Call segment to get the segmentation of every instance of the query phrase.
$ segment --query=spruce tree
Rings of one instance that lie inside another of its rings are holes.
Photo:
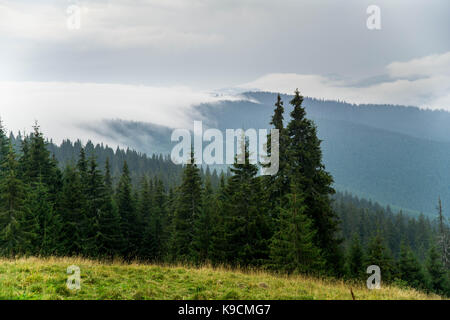
[[[315,231],[311,220],[305,213],[306,208],[304,204],[303,199],[297,188],[294,186],[291,193],[287,196],[286,207],[280,207],[280,215],[276,222],[279,226],[278,230],[273,236],[270,247],[270,255],[271,261],[269,265],[276,270],[291,273],[317,273],[321,271],[324,266],[324,260],[319,249],[314,243]]]
[[[357,279],[361,279],[366,275],[366,271],[364,267],[364,260],[365,260],[363,248],[362,248],[358,234],[354,234],[347,258],[348,262],[347,261],[348,273],[349,277]]]
[[[239,265],[244,266],[251,265],[255,266],[264,264],[268,258],[269,252],[269,242],[271,234],[267,203],[262,190],[261,181],[260,177],[256,177],[259,168],[256,165],[249,163],[249,156],[248,143],[244,140],[241,149],[240,154],[235,157],[235,162],[231,169],[232,175],[229,180],[226,189],[226,196],[227,200],[223,202],[224,223],[225,257],[227,263],[234,265]],[[244,163],[238,163],[239,157],[243,157]]]
[[[33,238],[23,227],[26,211],[24,204],[25,200],[25,187],[18,175],[18,164],[11,143],[6,159],[2,165],[3,176],[0,182],[0,251],[3,255],[12,256],[25,252],[28,247],[27,239]]]
[[[167,213],[170,209],[170,201],[168,201],[164,184],[162,180],[158,178],[155,178],[153,186],[153,190],[152,205],[153,203],[151,222],[152,231],[154,234],[154,243],[155,247],[154,251],[156,260],[161,260],[167,251],[165,248],[166,244],[170,241],[170,227],[171,222]]]
[[[152,181],[148,181],[147,177],[143,176],[141,180],[138,207],[139,214],[142,220],[142,231],[143,239],[139,254],[142,257],[149,260],[156,260],[157,252],[156,254],[157,248],[155,236],[156,237],[154,228],[153,203],[153,194]]]
[[[60,237],[63,223],[60,216],[56,210],[54,210],[54,205],[50,199],[53,198],[45,184],[41,180],[34,184],[34,188],[30,191],[27,203],[28,207],[31,212],[29,220],[37,222],[36,227],[32,232],[37,235],[36,239],[34,242],[36,246],[36,253],[42,256],[47,256],[59,254],[62,252],[61,241]]]
[[[202,196],[200,171],[195,163],[194,154],[192,150],[190,161],[186,166],[183,173],[183,178],[181,186],[179,187],[178,196],[173,223],[174,224],[172,242],[172,256],[175,261],[193,261],[192,246],[194,222],[198,218],[201,211],[201,202]]]
[[[28,139],[23,148],[25,148],[23,156],[27,158],[20,160],[25,164],[23,173],[25,182],[33,183],[37,183],[41,181],[46,185],[52,195],[54,195],[59,191],[60,181],[58,181],[59,175],[57,166],[48,149],[48,145],[45,140],[38,124],[36,123],[33,127],[33,132]],[[50,200],[55,201],[55,198]]]
[[[225,237],[225,222],[227,219],[224,208],[225,208],[229,201],[226,188],[225,175],[222,171],[220,176],[218,189],[216,194],[214,198],[215,202],[215,209],[212,213],[211,220],[213,222],[212,226],[210,244],[208,258],[213,265],[217,265],[225,262],[226,260],[227,245]]]
[[[110,172],[110,168],[109,159],[107,158],[105,166],[104,185],[104,189],[101,188],[100,198],[102,196],[101,205],[95,220],[95,232],[96,230],[95,241],[96,251],[100,257],[112,258],[116,256],[120,256],[122,254],[124,245],[121,230],[121,221],[117,207],[114,202],[112,184],[112,178]]]
[[[401,246],[400,257],[398,263],[398,270],[400,278],[404,281],[410,286],[417,289],[425,289],[426,286],[424,273],[417,259],[414,255],[409,246],[407,246],[403,243]]]
[[[117,188],[116,195],[116,200],[119,214],[121,218],[122,233],[124,240],[124,250],[123,254],[129,259],[135,257],[138,252],[138,244],[140,235],[136,233],[137,225],[136,227],[137,218],[133,194],[130,174],[126,160],[124,162],[122,172]]]
[[[430,290],[438,294],[450,296],[450,285],[449,281],[448,276],[445,270],[438,250],[436,246],[432,246],[429,251],[426,263],[426,268],[429,281],[429,286]]]
[[[204,189],[202,195],[202,203],[200,211],[198,218],[194,222],[194,230],[192,248],[194,257],[196,262],[201,263],[205,262],[209,257],[209,251],[211,243],[212,231],[212,227],[213,223],[212,218],[215,208],[215,197],[212,188],[210,175],[206,175],[205,180],[205,184]]]
[[[82,223],[85,214],[84,210],[86,206],[86,201],[79,171],[73,165],[67,165],[63,172],[63,184],[58,207],[63,222],[61,230],[61,243],[64,255],[81,255],[83,242]]]
[[[365,266],[366,268],[371,265],[376,265],[380,267],[381,273],[381,277],[382,281],[390,283],[395,277],[397,272],[395,267],[393,258],[389,250],[386,246],[384,240],[380,234],[375,235],[377,236],[372,237],[368,245]]]
[[[306,112],[302,104],[304,99],[296,89],[294,98],[289,102],[294,107],[291,113],[291,120],[287,127],[287,134],[289,138],[289,146],[287,151],[287,155],[289,160],[290,173],[293,183],[299,187],[300,191],[304,197],[304,201],[306,208],[305,214],[312,219],[314,228],[317,230],[315,242],[317,246],[321,249],[327,262],[327,269],[337,275],[342,274],[342,254],[340,248],[341,239],[339,239],[337,235],[339,223],[339,219],[332,209],[330,196],[335,192],[332,186],[333,180],[331,175],[325,170],[325,166],[322,162],[321,140],[318,139],[316,126],[312,121],[306,118]]]
[[[287,153],[288,142],[287,131],[283,124],[284,116],[284,111],[283,102],[280,95],[278,94],[274,112],[270,123],[274,128],[278,130],[279,136],[277,145],[272,145],[271,134],[268,135],[267,145],[268,155],[268,159],[270,159],[274,149],[278,147],[278,159],[274,160],[278,162],[278,172],[273,175],[267,175],[263,177],[265,189],[268,194],[268,201],[270,213],[273,218],[273,223],[277,220],[280,210],[286,205],[285,201],[288,199],[287,195],[290,190],[290,181],[288,151]],[[278,230],[278,226],[276,224],[271,227],[274,231]],[[263,165],[263,167],[268,167],[275,164],[269,164],[267,165]]]

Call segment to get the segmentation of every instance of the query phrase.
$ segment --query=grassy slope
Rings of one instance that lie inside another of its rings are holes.
[[[321,280],[301,276],[291,277],[280,277],[261,272],[247,273],[222,269],[177,267],[137,264],[125,264],[117,263],[109,264],[74,258],[52,258],[46,259],[28,258],[13,260],[0,259],[0,299],[351,299],[350,284],[341,281]],[[420,292],[392,287],[385,287],[379,290],[368,290],[362,285],[351,284],[356,299],[438,299],[438,296],[428,296]],[[78,265],[81,270],[81,290],[73,291],[66,288],[67,275],[66,270],[69,265]]]

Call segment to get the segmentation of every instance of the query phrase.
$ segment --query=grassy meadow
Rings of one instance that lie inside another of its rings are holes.
[[[410,289],[404,289],[386,285],[379,290],[368,290],[364,284],[347,283],[341,280],[320,279],[302,276],[280,276],[258,271],[247,272],[222,268],[151,265],[136,263],[127,264],[120,262],[106,263],[78,258],[21,258],[17,259],[0,259],[0,299],[140,299],[156,299],[160,300],[171,299],[312,299],[352,299],[350,287],[356,299],[440,299],[439,296],[429,295]],[[81,290],[68,290],[66,283],[68,276],[66,268],[71,265],[79,266],[81,271]]]

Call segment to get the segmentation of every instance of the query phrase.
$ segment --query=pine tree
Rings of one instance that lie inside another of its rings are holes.
[[[124,250],[123,254],[129,259],[133,258],[137,254],[140,235],[136,233],[136,228],[137,218],[134,199],[132,192],[132,187],[129,169],[126,160],[123,165],[122,174],[119,181],[116,193],[116,200],[119,214],[121,218],[122,234],[125,242],[124,245]]]
[[[175,261],[188,261],[193,259],[192,252],[193,228],[195,219],[198,219],[201,209],[201,202],[202,196],[200,171],[195,163],[194,154],[192,150],[190,162],[186,166],[183,173],[183,180],[180,187],[173,222],[174,225],[172,243],[172,256]]]
[[[209,251],[211,243],[212,231],[212,227],[213,223],[212,219],[213,213],[215,209],[215,199],[211,183],[211,176],[206,174],[205,180],[205,184],[204,189],[202,195],[202,203],[200,211],[198,218],[194,222],[194,230],[192,247],[193,253],[194,258],[197,263],[202,263],[209,259]]]
[[[256,165],[249,163],[249,155],[248,144],[245,140],[241,148],[241,153],[235,157],[235,162],[231,170],[233,175],[229,180],[226,189],[226,201],[223,202],[224,226],[224,239],[226,243],[225,261],[230,264],[244,266],[251,265],[255,266],[264,264],[268,258],[269,252],[269,240],[271,236],[269,218],[267,207],[267,202],[262,191],[260,177],[256,177],[259,168]],[[244,163],[238,163],[239,157],[242,157]]]
[[[3,255],[13,256],[24,252],[28,246],[27,240],[32,237],[23,227],[26,207],[24,207],[25,197],[25,186],[18,177],[18,164],[11,144],[10,143],[8,154],[6,159],[2,165],[3,176],[0,182],[0,250]]]
[[[155,256],[157,261],[161,260],[167,251],[165,248],[166,244],[170,242],[170,227],[171,221],[167,213],[170,209],[170,205],[171,203],[166,195],[166,191],[162,180],[157,177],[154,181],[153,201],[152,199],[153,206],[151,224],[154,235],[155,245]]]
[[[300,193],[298,193],[298,188],[294,187],[291,188],[293,192],[287,196],[288,198],[286,207],[280,209],[280,215],[277,221],[279,228],[272,238],[270,249],[270,253],[271,261],[270,266],[276,270],[291,273],[316,273],[321,271],[324,265],[324,261],[319,248],[314,243],[315,232],[310,218],[305,213],[306,208]]]
[[[381,273],[381,277],[382,281],[388,282],[388,283],[392,281],[396,275],[396,272],[393,258],[391,254],[385,244],[384,240],[380,234],[378,234],[374,237],[372,237],[368,245],[365,266],[366,268],[371,265],[376,265],[380,267]]]
[[[296,89],[294,98],[289,102],[294,107],[291,113],[291,120],[287,127],[287,132],[289,139],[289,146],[287,151],[292,182],[300,187],[300,191],[304,196],[304,202],[306,206],[306,215],[312,219],[314,228],[317,230],[315,242],[318,247],[322,250],[327,262],[327,269],[338,275],[342,273],[342,255],[339,244],[343,241],[337,237],[339,222],[337,215],[332,211],[330,196],[335,192],[332,186],[333,180],[330,174],[326,171],[322,161],[322,154],[320,146],[321,142],[317,136],[317,130],[315,124],[310,120],[306,118],[306,112],[302,104],[304,99]]]
[[[348,273],[349,277],[357,279],[362,279],[365,275],[364,260],[365,260],[363,248],[362,248],[358,234],[354,234],[351,245],[349,249],[348,258]]]
[[[54,209],[53,203],[50,199],[52,198],[45,184],[40,180],[39,182],[35,183],[33,188],[29,194],[30,194],[27,204],[31,214],[29,220],[37,222],[36,227],[32,232],[37,235],[35,242],[36,244],[36,253],[43,256],[55,255],[61,253],[62,249],[60,243],[60,239],[62,224],[61,218],[58,213]]]
[[[114,202],[113,197],[112,180],[110,172],[110,168],[109,159],[107,158],[105,166],[104,187],[100,189],[101,191],[100,195],[101,199],[101,206],[95,219],[95,225],[94,227],[96,232],[95,239],[96,252],[102,257],[112,258],[116,256],[120,256],[122,254],[124,245],[121,230],[121,221],[117,207]]]
[[[155,231],[154,224],[153,201],[153,192],[152,181],[148,181],[147,177],[142,177],[138,204],[138,208],[139,214],[142,220],[142,229],[143,239],[139,254],[142,257],[149,260],[156,260],[157,252],[156,236]]]
[[[417,259],[414,255],[410,248],[403,243],[401,246],[400,256],[398,264],[398,269],[400,278],[404,281],[410,286],[417,289],[425,289],[426,286],[424,273]]]
[[[33,127],[34,131],[29,137],[27,142],[21,147],[25,148],[23,156],[27,158],[20,160],[25,163],[23,175],[25,182],[36,183],[42,181],[48,188],[51,194],[56,194],[59,190],[60,185],[58,170],[55,161],[51,156],[47,144],[44,139],[43,135],[37,122]],[[56,199],[52,199],[53,202]]]
[[[212,264],[217,265],[226,261],[226,251],[227,245],[225,237],[225,222],[226,218],[224,214],[225,210],[224,209],[229,200],[227,196],[226,187],[225,176],[223,171],[220,176],[218,189],[216,195],[214,199],[216,204],[215,208],[212,212],[211,220],[213,221],[211,233],[210,245],[209,249],[208,258]]]
[[[78,255],[82,254],[83,236],[81,224],[84,218],[84,210],[86,206],[86,199],[79,171],[73,166],[67,165],[63,172],[63,185],[58,206],[61,216],[63,222],[61,230],[61,243],[64,255]]]
[[[450,296],[450,284],[439,253],[436,247],[432,246],[429,251],[426,263],[426,268],[429,280],[429,286],[430,290],[438,294]]]
[[[278,172],[273,175],[266,175],[264,178],[264,184],[267,190],[269,199],[269,209],[274,221],[278,218],[280,209],[283,208],[286,203],[281,203],[289,197],[286,197],[290,190],[289,160],[287,151],[288,143],[287,131],[283,124],[284,116],[284,111],[283,102],[279,94],[278,94],[274,112],[270,123],[279,133],[278,145],[272,145],[271,134],[269,134],[267,142],[268,156],[270,158],[273,149],[278,147],[278,159],[274,159],[278,162]],[[271,227],[275,230],[277,230],[277,224]],[[273,164],[263,165],[263,167],[268,167]]]

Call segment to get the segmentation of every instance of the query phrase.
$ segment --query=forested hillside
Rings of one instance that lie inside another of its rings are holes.
[[[397,208],[403,208],[407,213],[434,215],[437,198],[441,197],[444,207],[450,206],[450,194],[448,186],[450,179],[450,113],[442,111],[421,110],[415,107],[387,105],[356,105],[343,102],[305,98],[304,104],[308,117],[314,120],[318,126],[317,135],[324,141],[322,145],[324,165],[334,178],[334,186],[337,190],[351,192],[356,195]],[[195,120],[203,120],[204,126],[218,128],[222,130],[229,128],[269,128],[267,120],[271,117],[273,103],[276,99],[276,93],[252,92],[242,94],[244,100],[223,102],[212,104],[202,104],[194,108]],[[101,133],[97,127],[88,129],[97,135],[111,136],[141,152],[168,154],[173,146],[169,139],[172,130],[154,124],[114,120],[107,120],[102,127]],[[293,96],[281,95],[284,101],[290,100]],[[286,104],[286,112],[292,112],[292,106]]]
[[[302,96],[297,90],[290,102],[293,110],[286,116],[281,96],[277,98],[269,124],[280,131],[280,169],[275,176],[257,176],[258,167],[249,163],[248,143],[240,147],[246,164],[234,163],[229,177],[221,173],[217,188],[213,186],[211,172],[203,172],[192,162],[183,168],[174,166],[163,158],[155,156],[150,159],[134,151],[114,151],[106,147],[66,142],[59,148],[47,143],[38,125],[34,126],[33,133],[23,138],[7,138],[5,130],[0,127],[0,253],[5,256],[38,255],[80,256],[108,259],[119,257],[128,261],[136,259],[155,262],[225,265],[244,268],[262,268],[272,272],[293,274],[297,273],[342,278],[364,279],[367,265],[375,264],[381,267],[384,282],[391,282],[441,294],[449,294],[446,248],[449,243],[437,241],[439,237],[448,241],[448,229],[443,220],[436,224],[423,217],[416,219],[393,213],[377,205],[342,194],[334,195],[333,178],[323,165],[321,145],[314,122],[307,118]],[[117,172],[117,179],[113,182],[113,170]],[[56,157],[66,162],[61,166]]]

